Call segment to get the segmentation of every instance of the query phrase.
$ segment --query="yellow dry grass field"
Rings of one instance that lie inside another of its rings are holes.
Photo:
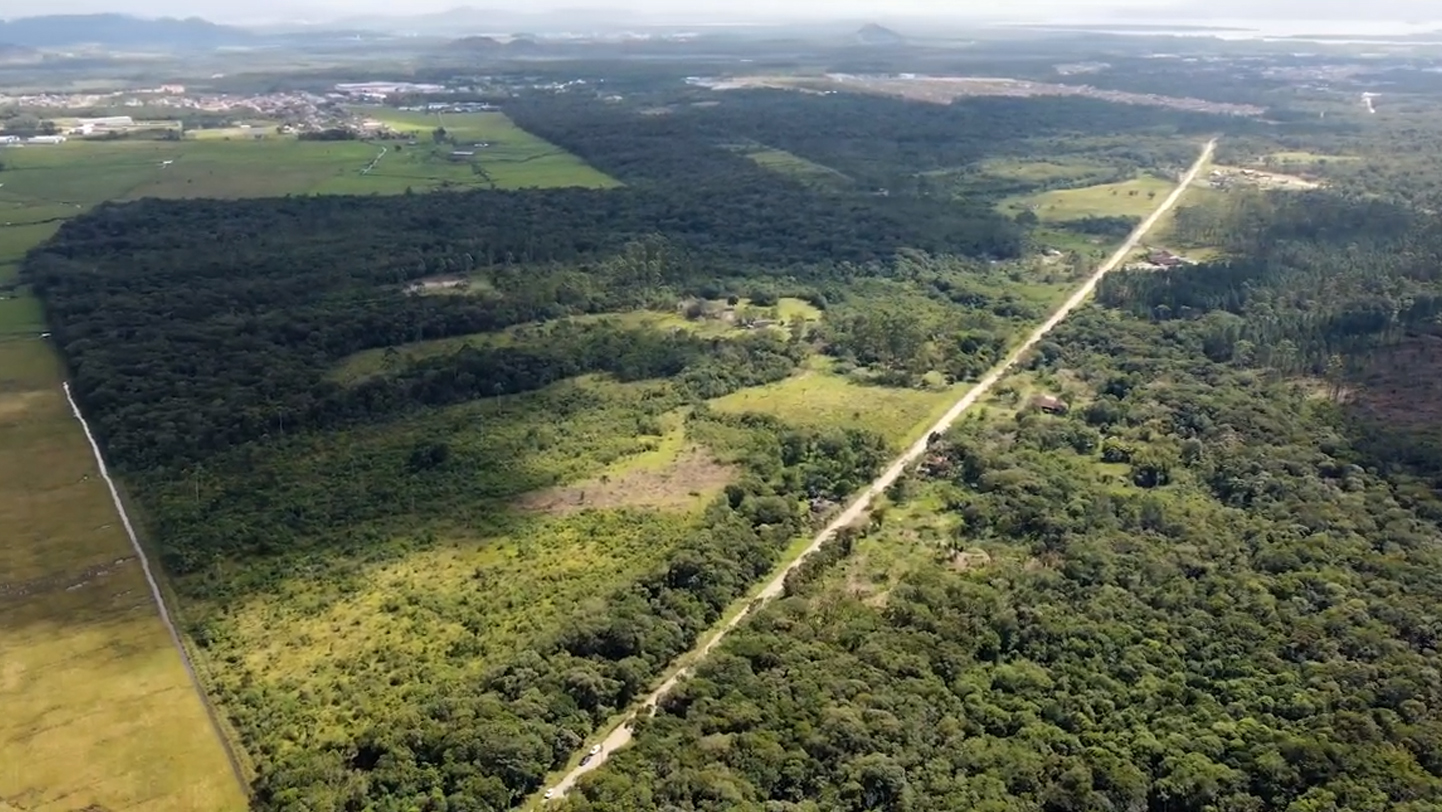
[[[215,732],[151,601],[146,583],[86,444],[60,388],[61,372],[49,347],[34,338],[9,336],[0,344],[0,492],[0,640],[0,812],[57,812],[93,808],[158,812],[243,810],[247,803]]]

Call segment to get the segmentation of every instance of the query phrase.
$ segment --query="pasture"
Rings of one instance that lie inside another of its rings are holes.
[[[449,183],[507,189],[565,187],[611,188],[620,184],[564,150],[522,130],[501,112],[430,114],[368,108],[356,108],[400,133],[411,133],[416,145],[390,145],[390,150],[363,179],[355,180],[355,189],[349,184],[332,184],[316,191],[324,193],[358,192],[365,182],[401,185],[440,172]],[[436,143],[433,135],[439,128],[445,131],[446,143]],[[452,159],[457,152],[473,154]]]
[[[0,705],[9,710],[0,717],[0,809],[74,810],[88,806],[156,812],[245,809],[245,799],[178,657],[156,614],[140,569],[59,386],[62,373],[49,346],[33,338],[0,338],[0,519],[0,642]]]
[[[1021,198],[1013,198],[1001,204],[1002,210],[1013,213],[1030,208],[1043,222],[1072,220],[1090,217],[1117,216],[1144,217],[1156,208],[1159,201],[1174,188],[1174,184],[1151,176],[1143,176],[1126,181],[1072,189],[1053,190]]]
[[[617,184],[575,157],[522,131],[497,112],[475,122],[465,117],[453,134],[469,143],[489,141],[487,149],[432,144],[428,129],[416,147],[393,141],[382,144],[359,141],[305,141],[268,134],[264,137],[212,138],[175,141],[72,141],[64,144],[10,148],[0,153],[6,168],[0,175],[0,222],[35,222],[41,212],[33,211],[15,220],[18,206],[52,208],[45,216],[66,216],[102,201],[160,197],[251,197],[293,194],[394,194],[444,189],[584,186],[604,189]],[[478,152],[474,161],[452,160],[451,152],[464,149]],[[375,168],[362,173],[375,160]]]

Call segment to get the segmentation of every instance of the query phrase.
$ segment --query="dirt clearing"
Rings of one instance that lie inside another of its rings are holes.
[[[674,461],[660,468],[635,470],[618,475],[605,475],[572,485],[545,489],[522,497],[519,504],[525,510],[564,514],[594,509],[611,509],[633,507],[667,510],[686,510],[714,494],[734,479],[737,472],[733,467],[717,463],[707,450],[693,447],[682,451]]]

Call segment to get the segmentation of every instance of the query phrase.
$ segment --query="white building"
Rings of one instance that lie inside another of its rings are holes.
[[[81,128],[88,126],[93,129],[104,129],[130,127],[134,127],[134,121],[132,116],[110,116],[109,117],[87,118],[78,119],[78,123]]]

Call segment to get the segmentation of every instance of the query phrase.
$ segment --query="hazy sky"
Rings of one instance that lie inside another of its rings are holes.
[[[118,11],[148,15],[199,16],[218,21],[252,21],[264,19],[327,19],[364,14],[406,15],[440,11],[459,6],[513,11],[579,8],[628,9],[664,18],[693,20],[700,16],[722,16],[731,20],[747,18],[860,16],[893,19],[919,15],[1041,21],[1071,20],[1128,9],[1195,20],[1212,18],[1220,23],[1245,18],[1297,19],[1344,18],[1433,20],[1442,18],[1442,0],[1004,0],[736,0],[440,0],[245,0],[49,0],[42,4],[22,4],[13,0],[0,0],[0,16],[9,17],[37,14]]]

